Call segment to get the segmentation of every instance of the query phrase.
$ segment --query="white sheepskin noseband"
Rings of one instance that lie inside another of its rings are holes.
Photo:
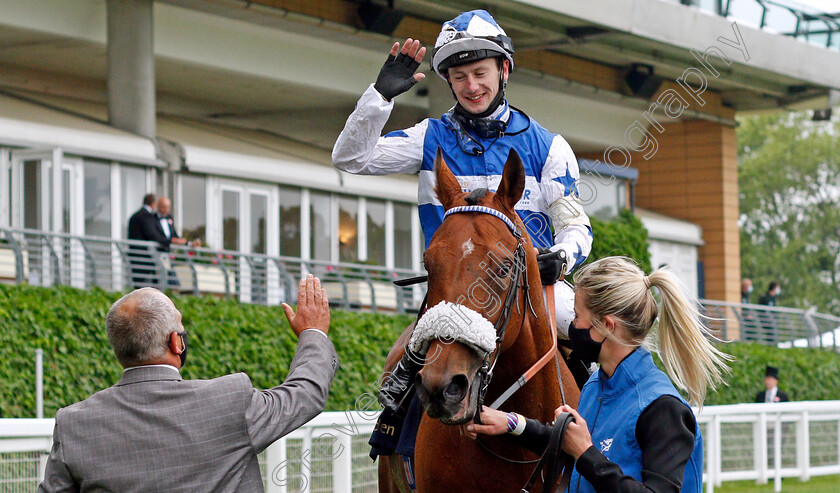
[[[409,349],[420,355],[425,355],[428,351],[431,341],[438,339],[446,341],[455,341],[465,344],[481,354],[491,353],[496,348],[496,332],[492,323],[477,312],[463,305],[442,301],[425,312],[416,325],[409,343]]]

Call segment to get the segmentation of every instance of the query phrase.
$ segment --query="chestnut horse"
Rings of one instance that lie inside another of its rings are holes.
[[[468,438],[461,424],[471,421],[477,412],[483,372],[493,363],[484,403],[489,405],[509,388],[554,346],[534,249],[523,224],[513,209],[524,191],[525,171],[519,156],[511,149],[497,192],[482,190],[464,194],[456,178],[438,153],[435,163],[437,197],[448,213],[432,239],[424,257],[428,278],[427,311],[416,325],[439,337],[426,341],[428,350],[424,366],[416,378],[416,389],[425,411],[420,424],[415,445],[415,479],[418,492],[518,492],[528,479],[538,457],[518,445],[508,436]],[[555,409],[565,402],[576,407],[580,391],[558,351],[522,388],[503,403],[501,408],[549,423]],[[392,456],[380,456],[380,492],[409,493],[402,461]],[[429,314],[439,305],[464,313],[456,314],[457,325],[481,326],[485,349],[476,348],[475,334],[468,335],[466,343],[448,331],[435,326],[447,318]],[[415,327],[413,323],[397,341],[386,362],[386,369],[391,369],[402,355]],[[422,336],[414,333],[411,347]],[[487,348],[488,329],[492,346]],[[509,310],[503,308],[506,301],[510,303]],[[454,209],[469,204],[472,208]]]

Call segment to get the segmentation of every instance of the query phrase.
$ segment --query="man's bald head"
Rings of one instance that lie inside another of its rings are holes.
[[[166,353],[171,332],[181,332],[180,314],[169,298],[155,288],[146,287],[134,291],[124,296],[113,304],[106,317],[106,325],[108,338],[122,367],[130,367],[161,359]]]
[[[166,197],[161,197],[158,201],[157,206],[158,212],[163,216],[169,216],[171,209],[171,200]]]

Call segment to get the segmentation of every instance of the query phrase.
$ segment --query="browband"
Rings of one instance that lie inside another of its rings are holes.
[[[504,221],[510,230],[512,234],[518,238],[521,236],[513,222],[505,215],[499,211],[485,206],[472,205],[468,206],[459,206],[451,208],[445,212],[444,219],[451,214],[469,212],[478,212],[492,215]]]

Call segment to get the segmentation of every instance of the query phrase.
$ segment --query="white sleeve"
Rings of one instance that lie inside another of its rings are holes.
[[[552,252],[563,248],[570,260],[567,274],[584,261],[591,251],[593,237],[589,219],[584,210],[580,200],[578,185],[580,178],[578,163],[571,148],[562,136],[556,135],[552,142],[546,162],[543,168],[540,186],[542,195],[545,201],[547,213],[551,219],[555,234],[554,239],[555,245],[551,247]]]
[[[347,121],[333,148],[332,159],[334,166],[339,169],[353,174],[382,175],[401,173],[412,174],[419,172],[422,163],[425,134],[428,123],[427,118],[413,127],[380,136],[393,108],[393,102],[386,101],[374,88],[372,83],[362,96]]]

